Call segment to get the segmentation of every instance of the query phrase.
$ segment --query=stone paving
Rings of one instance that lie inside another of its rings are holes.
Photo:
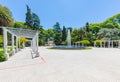
[[[0,63],[0,82],[120,82],[120,49],[116,48],[94,48],[91,50],[56,50],[46,49],[46,47],[39,47],[40,57],[33,59],[32,60],[31,53],[31,49],[30,48],[26,48],[20,52],[17,53],[13,56],[7,61],[2,63]]]

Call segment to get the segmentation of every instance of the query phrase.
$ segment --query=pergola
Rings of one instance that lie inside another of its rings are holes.
[[[37,56],[38,54],[38,37],[39,39],[38,35],[39,37],[39,32],[36,30],[23,29],[19,28],[4,27],[0,27],[1,28],[3,29],[4,45],[4,53],[8,59],[9,57],[9,55],[7,49],[8,51],[8,40],[7,36],[9,32],[12,36],[11,38],[12,40],[12,54],[15,54],[15,50],[14,46],[15,46],[14,44],[15,40],[14,42],[15,38],[14,40],[15,36],[16,38],[16,52],[18,52],[18,46],[20,43],[19,38],[22,37],[31,39],[29,40],[31,43],[31,47],[33,51]]]
[[[78,47],[84,47],[84,43],[82,42],[73,42],[73,44],[71,45]]]
[[[107,44],[108,49],[109,48],[113,48],[114,46],[115,41],[117,43],[118,43],[117,47],[120,48],[120,40],[101,40],[100,42],[100,46],[101,48],[105,48],[106,46],[106,42]],[[97,41],[94,41],[94,47],[97,47],[95,46],[96,42]]]

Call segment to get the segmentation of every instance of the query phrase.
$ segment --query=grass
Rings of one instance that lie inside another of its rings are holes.
[[[93,48],[89,47],[84,47],[86,48],[49,48],[47,49],[56,50],[91,50]]]

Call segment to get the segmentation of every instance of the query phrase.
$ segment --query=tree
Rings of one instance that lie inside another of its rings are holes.
[[[30,28],[34,27],[33,26],[33,22],[32,17],[31,10],[28,5],[26,5],[27,9],[26,18],[26,23],[25,24]]]
[[[65,41],[67,36],[67,32],[65,26],[63,26],[62,35],[62,41]]]
[[[38,15],[34,13],[32,13],[33,26],[33,29],[39,29],[40,25],[40,20]]]
[[[75,30],[74,28],[71,34],[71,41],[74,42],[80,41],[79,40],[79,36],[78,29],[75,28]]]
[[[90,31],[89,27],[89,23],[87,21],[85,28],[86,28],[86,32],[89,32]]]
[[[0,26],[12,26],[13,24],[13,20],[11,11],[6,7],[1,5],[0,5]]]
[[[56,24],[53,26],[55,35],[54,37],[54,41],[56,45],[60,45],[62,41],[62,31],[60,27],[60,25],[57,21]]]
[[[89,46],[90,45],[90,41],[88,40],[84,40],[80,41],[86,46]]]
[[[27,27],[24,22],[15,22],[13,27],[16,28],[27,28]]]
[[[83,40],[83,39],[85,35],[85,30],[83,28],[79,28],[81,29],[78,29],[78,32],[79,40]]]
[[[54,37],[54,33],[53,29],[46,29],[48,30],[44,30],[44,32],[45,42],[49,41],[47,40],[49,39],[53,39]]]
[[[120,30],[116,28],[113,29],[103,28],[98,32],[98,38],[100,39],[104,38],[109,39],[114,39],[112,40],[117,39],[118,39],[119,35],[119,32]]]
[[[96,35],[97,37],[97,34],[101,28],[101,23],[91,23],[90,25],[90,29],[95,37]]]

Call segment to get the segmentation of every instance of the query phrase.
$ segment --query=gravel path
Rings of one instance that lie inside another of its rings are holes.
[[[32,59],[30,51],[31,50],[30,48],[26,48],[20,52],[19,52],[13,56],[7,61],[2,63],[0,63],[0,82],[120,82],[120,49],[114,48],[108,48],[110,49],[104,48],[94,48],[91,50],[56,50],[46,49],[46,47],[39,47],[40,57],[33,59]]]

